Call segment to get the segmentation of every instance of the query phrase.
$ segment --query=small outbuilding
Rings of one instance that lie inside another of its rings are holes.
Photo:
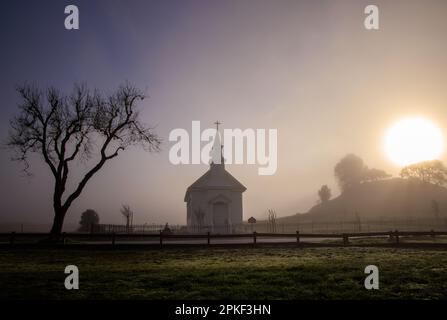
[[[248,223],[252,224],[256,223],[257,220],[253,217],[251,217],[248,219]]]

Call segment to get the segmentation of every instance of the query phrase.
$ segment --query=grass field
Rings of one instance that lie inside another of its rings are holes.
[[[384,248],[275,248],[219,249],[172,249],[140,251],[34,250],[0,251],[0,299],[160,299],[447,299],[447,250]],[[371,264],[378,265],[380,272],[380,289],[369,291],[364,288],[364,267]],[[64,267],[69,264],[78,265],[80,274],[80,289],[68,291],[64,287]]]

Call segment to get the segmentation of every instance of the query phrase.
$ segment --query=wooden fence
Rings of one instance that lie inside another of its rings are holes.
[[[245,239],[245,242],[224,242],[225,245],[238,244],[251,244],[256,245],[260,239],[275,239],[289,240],[275,243],[292,243],[301,244],[303,239],[339,239],[343,245],[349,245],[349,240],[355,238],[367,238],[388,237],[394,244],[399,244],[402,237],[406,237],[429,236],[433,238],[437,236],[447,236],[447,231],[400,231],[396,230],[387,232],[368,232],[346,233],[300,233],[298,230],[294,233],[261,233],[255,232],[251,233],[231,234],[213,234],[209,232],[205,234],[166,234],[160,231],[158,234],[142,233],[112,233],[108,234],[100,233],[62,233],[60,241],[65,244],[67,239],[74,241],[78,241],[87,245],[97,243],[109,244],[113,246],[118,244],[118,242],[131,244],[143,241],[155,243],[162,247],[170,241],[189,240],[203,240],[203,242],[191,244],[205,244],[209,245],[213,244],[213,239]],[[26,240],[35,242],[48,237],[48,234],[42,233],[13,233],[0,233],[0,243],[13,245],[26,242]],[[262,243],[272,243],[267,241]]]
[[[385,219],[367,220],[367,219],[332,221],[308,220],[300,219],[300,221],[290,222],[284,222],[279,219],[274,224],[267,221],[259,221],[256,223],[249,223],[245,222],[240,224],[231,225],[227,232],[236,234],[243,233],[251,233],[255,232],[262,233],[293,233],[297,230],[303,233],[338,233],[371,232],[387,232],[390,230],[402,230],[411,231],[428,230],[447,231],[447,218],[429,218]],[[88,231],[92,233],[153,233],[157,234],[166,227],[166,224],[147,223],[129,226],[118,224],[100,224],[91,226]],[[13,232],[30,233],[45,232],[51,228],[51,225],[42,225],[18,224],[0,224],[0,233]],[[184,234],[189,233],[203,233],[210,232],[215,233],[213,226],[189,226],[177,224],[169,224],[168,227],[174,233]],[[75,230],[74,226],[70,226],[66,231]],[[219,231],[226,228],[219,227]]]
[[[225,228],[222,226],[218,226],[217,230],[226,230],[226,233],[235,233],[235,234],[256,232],[261,233],[293,233],[297,230],[304,233],[337,233],[376,232],[387,232],[390,230],[404,230],[409,231],[430,230],[447,231],[447,219],[413,219],[410,218],[406,219],[396,219],[358,220],[354,221],[350,220],[342,221],[304,221],[293,223],[285,223],[278,221],[275,223],[270,223],[266,221],[260,221],[252,224],[248,223],[234,224]],[[135,225],[127,228],[123,225],[116,225],[100,224],[93,229],[93,233],[120,233],[157,233],[166,227],[162,224],[153,224]],[[174,233],[203,233],[212,232],[216,229],[211,226],[204,225],[200,226],[169,225],[169,229]]]
[[[90,230],[91,233],[156,233],[158,234],[160,230],[163,230],[166,226],[166,224],[155,224],[144,224],[125,226],[127,225],[109,224],[103,224],[91,225]],[[188,228],[183,225],[168,225],[168,228],[173,232],[184,232]]]

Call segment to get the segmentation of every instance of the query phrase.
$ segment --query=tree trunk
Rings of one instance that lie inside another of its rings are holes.
[[[66,211],[61,208],[57,209],[55,207],[54,212],[55,216],[54,214],[53,224],[50,233],[50,238],[54,240],[56,240],[60,238],[62,231],[63,224],[66,212]]]

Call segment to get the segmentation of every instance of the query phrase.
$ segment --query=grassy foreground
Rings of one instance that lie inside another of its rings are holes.
[[[366,248],[274,248],[216,249],[171,249],[144,251],[64,251],[58,250],[0,251],[0,299],[7,299],[151,299],[379,299],[447,299],[447,251],[420,249]],[[364,267],[370,264],[378,265],[380,272],[380,290],[364,290]],[[69,264],[78,265],[80,276],[80,289],[68,291],[64,287],[64,267]]]

